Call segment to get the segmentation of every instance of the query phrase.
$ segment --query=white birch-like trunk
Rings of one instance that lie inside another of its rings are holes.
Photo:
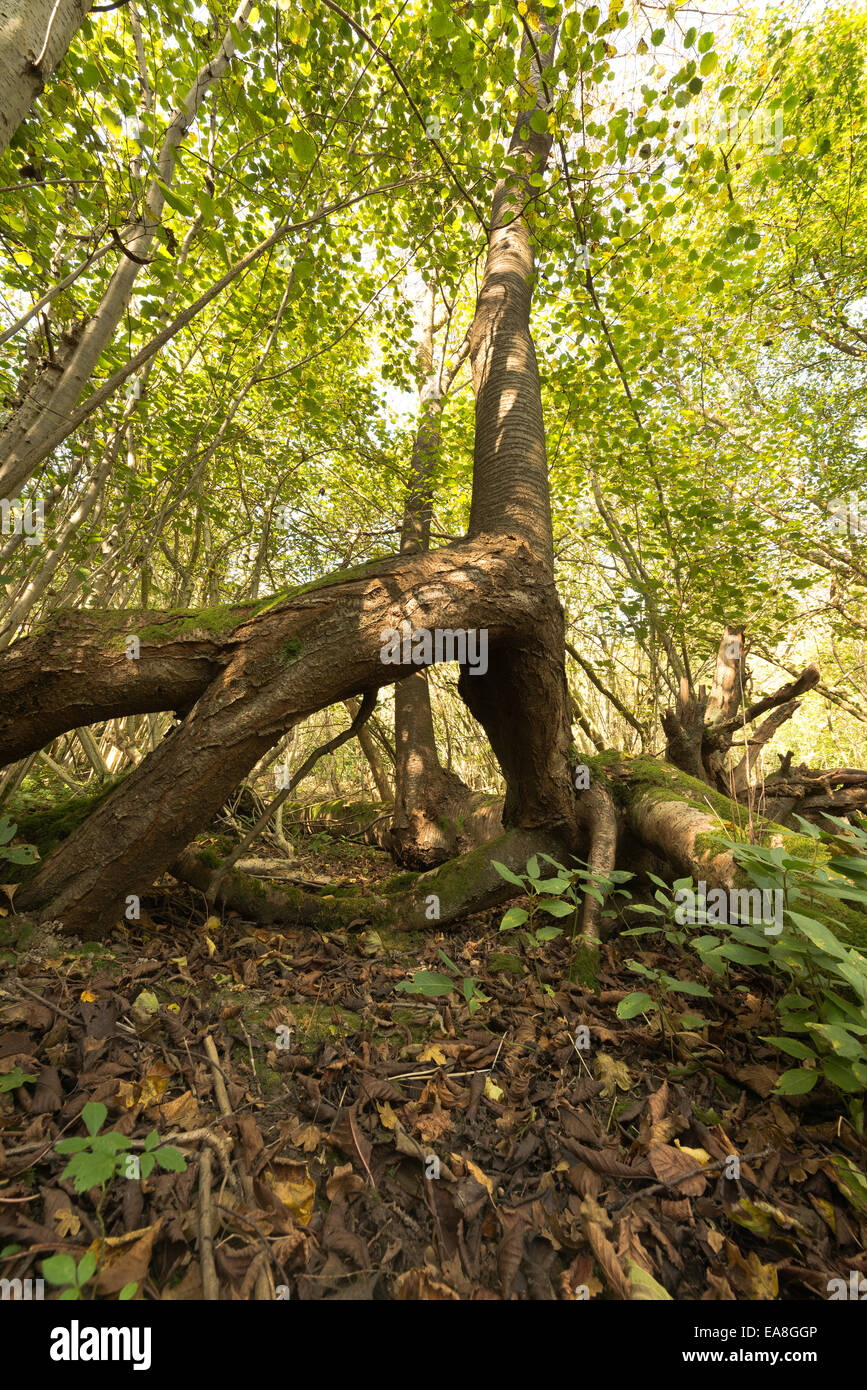
[[[0,0],[0,155],[5,150],[21,122],[43,89],[45,83],[65,54],[71,41],[91,7],[91,0],[14,0]]]

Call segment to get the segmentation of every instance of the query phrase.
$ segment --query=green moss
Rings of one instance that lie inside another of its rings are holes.
[[[289,1026],[293,1028],[292,1047],[310,1053],[322,1042],[355,1035],[361,1031],[362,1019],[359,1013],[336,1006],[325,1006],[305,1002],[288,1004],[287,1011],[290,1017]]]
[[[159,621],[139,628],[136,634],[143,643],[156,644],[170,642],[182,637],[202,637],[220,636],[232,630],[257,613],[261,606],[256,603],[244,604],[226,604],[198,610],[184,609],[167,610]],[[120,641],[125,645],[128,636],[123,635]]]
[[[53,850],[78,828],[128,774],[124,772],[106,779],[93,791],[77,792],[64,786],[54,792],[50,801],[46,801],[46,792],[41,789],[36,793],[20,793],[11,799],[8,810],[10,817],[17,825],[17,837],[37,847],[41,860],[45,859]],[[8,882],[24,882],[36,872],[40,865],[39,861],[31,865],[6,864],[4,872]]]
[[[608,769],[618,767],[623,763],[625,755],[617,750],[607,749],[593,755],[576,754],[576,762],[586,765],[592,774],[596,772],[602,774]]]
[[[380,885],[380,891],[387,896],[404,890],[412,886],[417,880],[419,876],[418,873],[410,872],[400,872],[391,876]]]
[[[349,582],[367,577],[369,573],[375,573],[384,560],[393,558],[390,554],[347,568],[330,572],[316,580],[287,589],[270,601],[262,611],[288,600],[322,588]]]
[[[203,848],[198,850],[196,856],[200,863],[210,868],[218,868],[221,862],[220,856],[211,848]]]
[[[14,915],[6,919],[0,919],[0,947],[13,948],[19,952],[25,950],[32,940],[36,929],[33,923],[29,918]]]

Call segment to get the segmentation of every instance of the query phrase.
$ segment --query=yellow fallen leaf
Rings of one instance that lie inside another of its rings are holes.
[[[285,1207],[301,1225],[307,1225],[311,1219],[316,1187],[305,1166],[301,1164],[284,1165],[291,1171],[292,1176],[278,1177],[272,1168],[262,1171],[261,1177],[268,1184]]]
[[[626,1258],[626,1265],[627,1272],[632,1288],[632,1301],[672,1301],[670,1294],[654,1279],[652,1275],[630,1258]]]
[[[494,1196],[494,1185],[492,1179],[487,1176],[473,1161],[465,1157],[464,1161],[468,1171],[487,1191],[492,1200]]]
[[[216,933],[222,929],[222,924],[219,917],[213,915],[208,917],[204,924],[200,929],[204,934]]]
[[[603,1084],[602,1094],[611,1099],[616,1095],[617,1089],[626,1090],[630,1089],[633,1083],[626,1064],[605,1053],[599,1053],[594,1060],[594,1070],[597,1077]]]
[[[495,1102],[501,1102],[505,1099],[505,1094],[503,1090],[493,1082],[491,1078],[487,1077],[485,1082],[484,1091],[485,1097]]]
[[[86,989],[81,992],[80,997],[80,1002],[97,1002],[98,996],[88,989]]]
[[[750,1252],[748,1259],[744,1258],[737,1246],[733,1242],[726,1240],[726,1251],[729,1263],[729,1274],[732,1282],[750,1299],[758,1301],[774,1301],[778,1294],[778,1271],[775,1265],[762,1263],[755,1251]]]
[[[417,1058],[419,1062],[433,1061],[438,1065],[443,1065],[446,1061],[446,1056],[440,1047],[434,1043],[429,1043],[423,1049]]]
[[[398,1122],[397,1117],[389,1102],[377,1103],[377,1110],[379,1114],[382,1125],[388,1130],[392,1130]]]
[[[104,1243],[105,1251],[97,1282],[97,1293],[104,1294],[119,1292],[127,1283],[134,1282],[140,1283],[147,1277],[153,1245],[164,1220],[161,1216],[153,1225],[131,1232],[116,1238],[107,1238]],[[99,1263],[101,1241],[98,1237],[89,1248]]]
[[[74,1213],[70,1207],[62,1207],[55,1210],[53,1214],[53,1219],[57,1227],[57,1233],[62,1238],[78,1235],[81,1227],[80,1218]]]
[[[704,1148],[693,1148],[681,1144],[679,1140],[675,1139],[675,1145],[685,1154],[693,1159],[702,1166],[707,1166],[713,1162],[711,1155]]]

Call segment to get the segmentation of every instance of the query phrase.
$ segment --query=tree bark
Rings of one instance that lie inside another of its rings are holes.
[[[183,695],[196,701],[186,718],[46,861],[21,893],[21,905],[28,910],[47,907],[72,930],[91,929],[93,922],[113,923],[127,894],[144,892],[270,747],[297,721],[336,701],[377,688],[409,672],[406,667],[382,665],[381,631],[398,627],[408,609],[427,629],[487,628],[495,644],[509,633],[527,634],[548,590],[525,543],[480,537],[425,555],[401,557],[366,567],[366,577],[312,587],[241,623],[224,640],[203,636],[142,645],[139,662],[128,661],[122,650],[96,664],[94,645],[65,671],[59,654],[63,702],[56,687],[39,733],[27,735],[21,717],[7,745],[7,758],[22,757],[42,740],[47,722],[56,729],[94,722],[81,709],[99,703],[100,717],[179,705],[180,684],[168,676],[175,663],[184,671]],[[18,712],[38,701],[40,675],[31,668],[29,681],[18,692]],[[3,669],[34,636],[0,654],[0,681]],[[540,805],[533,803],[526,824],[541,826]],[[218,668],[202,694],[199,687],[209,663]],[[523,823],[523,807],[516,801],[513,824]],[[172,663],[165,651],[174,644],[178,650]],[[115,697],[108,706],[107,686]]]
[[[400,628],[410,614],[414,630],[480,629],[487,636],[489,669],[484,676],[462,669],[458,690],[487,733],[507,783],[503,820],[507,827],[553,834],[566,844],[582,839],[568,762],[571,734],[564,660],[564,624],[553,575],[553,545],[539,378],[529,321],[534,264],[527,208],[535,195],[528,176],[545,165],[552,138],[533,132],[529,118],[547,106],[539,71],[540,47],[550,49],[557,27],[543,24],[535,44],[525,39],[524,56],[531,58],[525,108],[518,117],[509,152],[519,174],[496,185],[488,256],[469,344],[476,394],[476,435],[470,529],[466,540],[429,554],[409,554],[362,567],[362,577],[339,576],[265,604],[239,623],[235,612],[225,636],[195,629],[190,638],[170,615],[153,620],[136,663],[103,639],[102,662],[84,669],[81,651],[61,671],[50,698],[42,701],[40,733],[66,726],[69,699],[78,700],[72,727],[88,723],[81,706],[99,709],[98,717],[192,705],[184,720],[46,861],[20,894],[21,907],[49,912],[70,930],[93,932],[114,922],[127,895],[145,891],[263,754],[296,722],[316,710],[411,674],[412,668],[382,663],[382,633]],[[31,749],[20,714],[41,700],[20,669],[25,641],[0,654],[0,674],[18,660],[17,716],[6,731],[6,756],[19,758]],[[108,630],[116,635],[130,615],[106,615]],[[170,670],[177,662],[184,671],[182,698]],[[162,621],[166,642],[152,640]]]
[[[0,155],[5,150],[21,122],[66,53],[70,43],[91,7],[92,0],[32,0],[25,4],[19,0],[0,0]]]

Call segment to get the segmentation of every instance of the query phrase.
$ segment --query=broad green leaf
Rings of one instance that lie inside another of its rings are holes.
[[[509,930],[522,925],[528,920],[529,914],[521,908],[514,907],[507,910],[500,924],[500,931]]]
[[[780,1077],[775,1089],[778,1094],[788,1095],[803,1094],[812,1090],[816,1083],[819,1075],[818,1071],[799,1068],[786,1070]]]
[[[647,992],[637,991],[628,995],[618,1003],[616,1010],[617,1016],[622,1019],[629,1019],[658,1007]]]

